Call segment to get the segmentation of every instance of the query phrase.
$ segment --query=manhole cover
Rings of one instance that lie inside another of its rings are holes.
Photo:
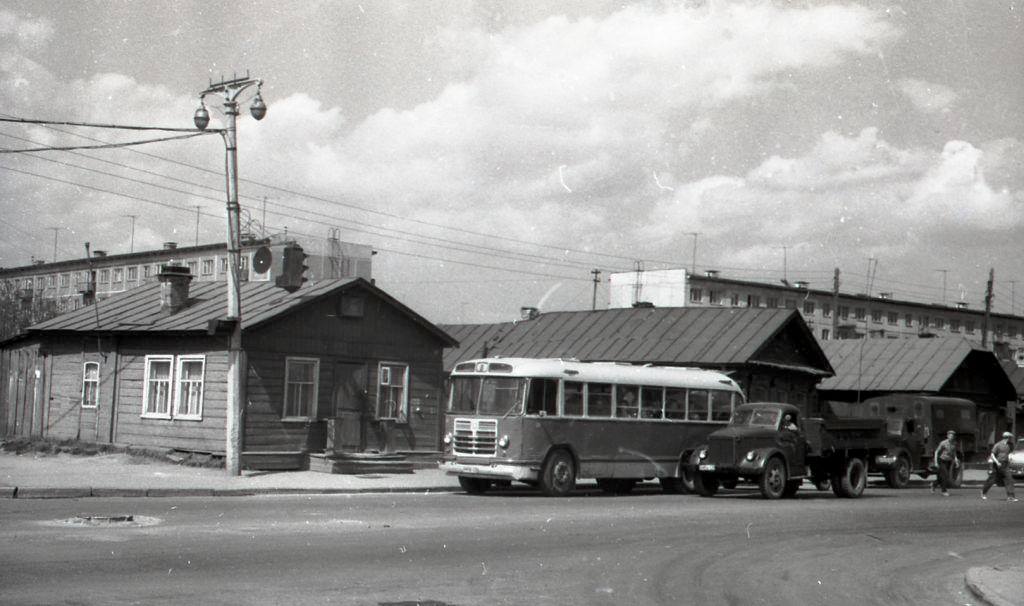
[[[151,526],[159,523],[161,519],[148,516],[140,516],[132,514],[100,515],[81,514],[73,517],[43,523],[49,525],[79,527],[134,527]]]

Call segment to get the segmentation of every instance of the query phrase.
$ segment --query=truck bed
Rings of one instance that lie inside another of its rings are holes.
[[[886,432],[886,420],[879,418],[851,418],[805,418],[803,423],[810,454],[815,455],[834,451],[857,450],[872,450],[885,449],[891,441]]]

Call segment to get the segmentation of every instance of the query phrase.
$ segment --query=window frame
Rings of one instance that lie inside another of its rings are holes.
[[[97,409],[99,402],[100,372],[100,363],[96,361],[85,361],[83,364],[83,372],[81,402],[81,408],[90,409]],[[95,366],[96,374],[95,379],[89,379],[88,369]],[[87,403],[90,384],[93,387],[92,392],[93,400],[91,405]]]
[[[378,364],[377,397],[375,411],[375,419],[393,419],[398,423],[407,423],[409,418],[409,386],[411,370],[410,363],[394,361],[380,361]],[[397,402],[394,416],[383,415],[383,396],[384,388],[392,389],[400,387],[394,382],[395,370],[398,366],[402,368],[401,391],[401,402]]]
[[[282,420],[289,421],[309,421],[317,418],[319,382],[320,359],[314,357],[292,356],[285,356],[285,362],[284,385],[284,392],[282,400]],[[297,415],[289,415],[290,404],[289,400],[290,392],[289,386],[292,382],[290,379],[290,370],[293,363],[313,363],[312,398],[308,415],[303,416]]]
[[[176,356],[175,374],[172,378],[174,386],[173,406],[172,415],[174,419],[187,420],[196,420],[201,421],[202,417],[205,393],[205,366],[206,358],[205,354],[189,354]],[[187,362],[201,362],[201,367],[199,385],[199,394],[197,408],[197,412],[191,414],[181,413],[182,403],[181,398],[182,392],[183,364]]]
[[[175,356],[168,354],[151,354],[145,356],[144,363],[143,392],[141,418],[147,418],[169,420],[173,418],[172,415],[174,396],[173,392],[174,388],[174,364]],[[150,386],[151,366],[153,362],[168,362],[169,367],[167,394],[167,412],[163,413],[155,411],[150,411]]]

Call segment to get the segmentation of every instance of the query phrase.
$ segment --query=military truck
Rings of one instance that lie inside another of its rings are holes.
[[[855,498],[861,495],[866,485],[869,468],[878,458],[893,452],[894,442],[886,433],[885,419],[853,418],[801,418],[798,407],[783,403],[747,403],[736,408],[728,426],[710,434],[706,445],[697,448],[690,462],[694,480],[694,491],[703,496],[713,496],[721,485],[731,486],[742,480],[755,482],[764,498],[773,499],[795,496],[804,479],[810,479],[820,490],[830,486],[837,497]]]
[[[886,421],[888,434],[897,442],[898,447],[877,461],[889,485],[895,488],[903,488],[908,484],[911,472],[925,478],[934,473],[933,462],[935,448],[951,429],[957,434],[958,456],[961,462],[981,462],[987,458],[988,449],[980,439],[977,405],[970,400],[921,394],[891,394],[856,402],[828,402],[829,410],[841,417],[882,418]],[[953,486],[958,488],[962,483],[964,464],[956,467],[950,479]]]

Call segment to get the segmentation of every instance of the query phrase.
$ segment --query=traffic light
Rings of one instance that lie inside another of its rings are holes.
[[[289,292],[297,291],[307,279],[304,274],[307,269],[306,260],[307,256],[301,247],[296,244],[292,243],[284,246],[280,249],[280,262],[273,265],[280,270],[274,273],[275,284]]]

